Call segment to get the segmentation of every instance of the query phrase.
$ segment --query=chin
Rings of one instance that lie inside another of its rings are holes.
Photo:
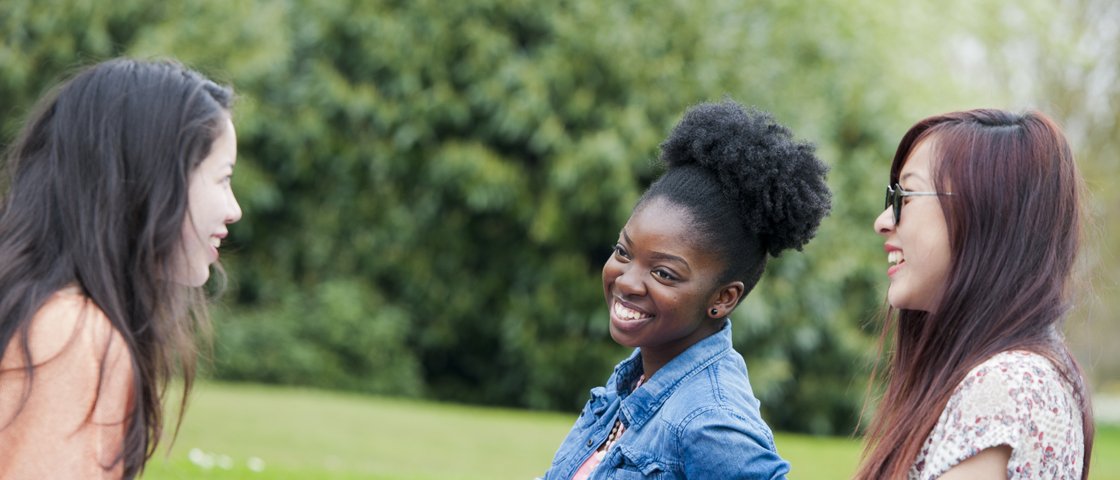
[[[895,287],[893,285],[888,291],[887,299],[890,306],[895,309],[913,309],[912,303],[905,293],[906,292],[897,292]]]
[[[202,269],[200,273],[192,278],[193,281],[191,282],[190,286],[195,287],[200,287],[206,284],[210,277],[210,269],[208,264],[206,267]]]
[[[629,339],[624,335],[616,330],[612,325],[609,330],[612,340],[617,344],[624,347],[631,348],[637,348],[637,342],[633,341],[634,339]]]
[[[198,279],[191,278],[184,281],[177,281],[176,283],[184,287],[195,287],[195,288],[203,286],[208,281],[208,277],[204,278]]]
[[[935,310],[934,305],[930,305],[930,301],[920,301],[924,299],[909,298],[904,295],[898,294],[892,294],[888,291],[888,303],[892,308],[900,310],[907,310],[928,312],[932,312]]]

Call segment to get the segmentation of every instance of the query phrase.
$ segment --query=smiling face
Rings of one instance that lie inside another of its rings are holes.
[[[874,224],[876,231],[885,238],[884,246],[890,265],[887,271],[890,281],[888,300],[893,308],[934,312],[946,287],[951,259],[947,224],[940,203],[942,196],[904,196],[900,223],[895,226],[892,208],[888,207],[879,215]],[[917,145],[910,153],[900,172],[899,183],[905,191],[936,192],[933,181],[934,169],[934,138],[928,138]]]
[[[213,141],[207,157],[191,172],[188,196],[188,214],[184,219],[182,227],[182,252],[176,263],[177,283],[189,286],[201,286],[209,279],[210,265],[218,260],[220,243],[228,234],[227,225],[238,221],[242,213],[231,188],[231,178],[236,161],[236,134],[232,123],[228,118],[223,121],[221,134]]]
[[[726,317],[735,306],[744,289],[741,282],[718,283],[725,264],[712,250],[699,248],[690,241],[692,225],[688,211],[661,198],[654,198],[647,201],[636,210],[622,230],[618,242],[602,271],[604,291],[610,315],[610,331],[613,339],[621,345],[641,348],[647,376],[695,343],[722,328],[720,319]],[[711,308],[717,308],[717,314],[711,315]]]

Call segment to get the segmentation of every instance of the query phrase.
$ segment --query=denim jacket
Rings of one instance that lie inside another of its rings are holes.
[[[698,342],[669,362],[635,390],[630,390],[642,373],[640,349],[616,366],[605,387],[595,387],[580,416],[557,452],[544,480],[570,480],[575,472],[606,439],[616,419],[620,417],[627,430],[591,475],[589,480],[612,479],[784,479],[789,469],[788,463],[778,456],[771,431],[760,417],[758,400],[753,396],[744,359],[732,348],[730,324],[728,320],[720,331]]]

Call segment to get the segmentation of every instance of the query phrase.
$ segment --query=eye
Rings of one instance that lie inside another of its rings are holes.
[[[677,277],[672,273],[664,269],[656,269],[651,272],[651,274],[663,280],[676,281]]]
[[[629,255],[626,249],[620,244],[616,244],[613,248],[613,256],[621,260],[629,260]]]

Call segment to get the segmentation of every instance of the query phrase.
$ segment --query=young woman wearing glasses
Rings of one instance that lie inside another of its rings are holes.
[[[1082,216],[1080,197],[1082,182],[1066,140],[1055,123],[1037,111],[1017,114],[996,110],[975,110],[930,117],[919,122],[904,135],[892,163],[885,211],[875,221],[874,228],[883,238],[889,266],[888,313],[881,340],[892,344],[885,390],[869,428],[859,479],[909,478],[922,479],[1087,478],[1093,430],[1088,394],[1079,367],[1062,339],[1061,322],[1070,308],[1069,283],[1079,245]]]
[[[595,387],[584,410],[555,455],[547,480],[626,478],[784,478],[789,465],[777,455],[771,432],[759,414],[759,403],[753,396],[743,358],[732,349],[729,315],[760,280],[768,257],[790,248],[799,248],[811,239],[831,202],[825,179],[826,167],[815,158],[812,145],[792,141],[790,132],[767,115],[728,102],[698,106],[688,111],[661,147],[661,157],[669,168],[638,201],[603,269],[603,284],[612,339],[636,351],[617,366],[604,387]]]

